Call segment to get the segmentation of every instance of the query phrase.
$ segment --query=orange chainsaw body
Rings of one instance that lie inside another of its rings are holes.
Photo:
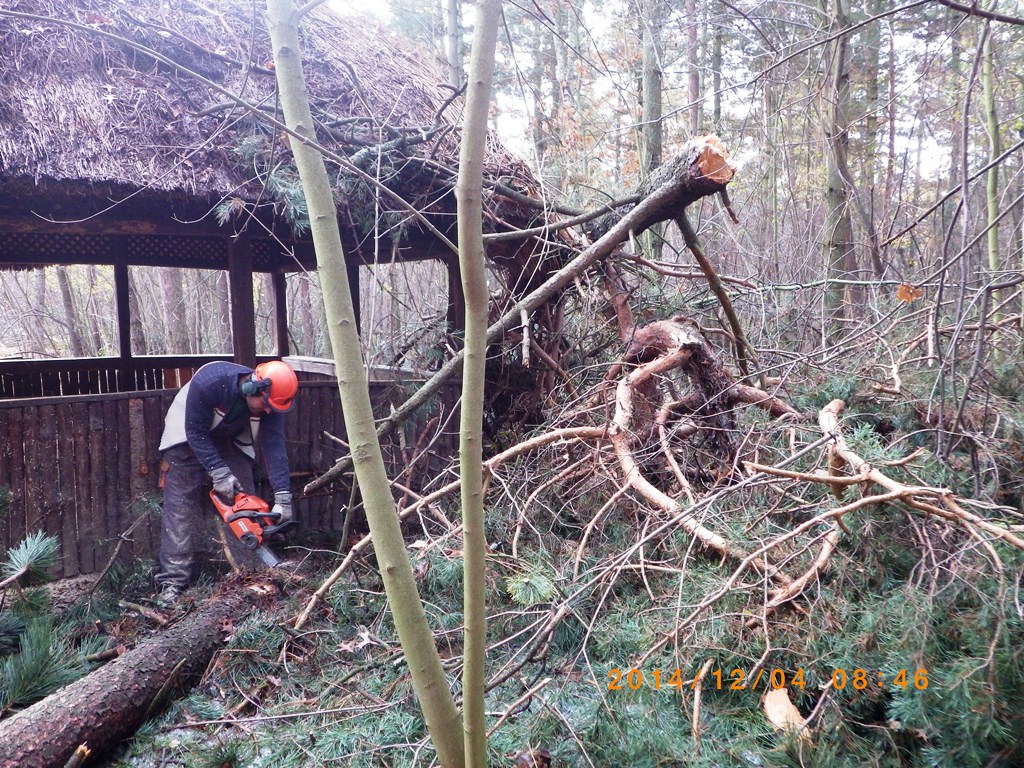
[[[229,505],[214,491],[210,490],[210,497],[218,513],[241,543],[249,550],[256,550],[263,543],[264,529],[274,524],[273,518],[269,516],[270,506],[261,497],[243,493],[237,494],[233,504]]]

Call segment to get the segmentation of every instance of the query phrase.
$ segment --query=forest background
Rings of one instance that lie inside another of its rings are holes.
[[[781,605],[757,578],[738,579],[676,526],[652,539],[672,510],[657,511],[599,457],[557,447],[514,463],[490,491],[491,539],[501,549],[492,609],[500,614],[494,652],[518,635],[490,694],[504,715],[491,747],[497,757],[540,744],[566,765],[1018,765],[1023,757],[1021,551],[1007,536],[1019,533],[1022,519],[1022,293],[1024,258],[1024,31],[1019,4],[985,10],[949,2],[792,4],[654,3],[505,3],[491,121],[542,177],[548,206],[567,215],[625,197],[688,141],[709,132],[722,138],[739,170],[729,189],[735,222],[720,199],[705,199],[688,213],[737,310],[760,382],[803,416],[780,422],[753,408],[737,412],[732,454],[710,440],[680,449],[675,463],[702,522],[754,551],[783,550],[786,568],[812,576],[798,606],[760,624]],[[693,320],[730,370],[742,345],[677,228],[639,237],[608,273],[581,278],[567,295],[565,377],[545,404],[546,428],[570,427],[625,347],[614,297],[621,294],[638,327],[678,315]],[[87,265],[1,275],[4,354],[59,357],[116,354],[112,276]],[[136,353],[229,352],[227,284],[223,274],[132,268]],[[383,265],[366,282],[364,350],[369,362],[436,369],[444,308],[423,289],[425,266]],[[367,761],[417,762],[423,729],[413,707],[396,706],[383,715],[352,715],[335,736],[307,746],[303,725],[290,726],[259,759],[338,759],[370,744]],[[748,481],[822,436],[815,420],[839,398],[848,450],[896,480],[895,498],[854,497],[814,476],[816,470],[860,470],[834,451],[808,454],[789,468],[801,475]],[[469,32],[460,7],[394,2],[389,23],[445,58],[452,82],[461,82]],[[691,685],[706,662],[708,670],[807,670],[808,684],[790,690],[805,729],[780,726],[760,696]],[[395,645],[378,588],[356,585],[357,599],[333,596],[331,608],[359,630],[333,650],[377,665]],[[421,577],[432,619],[454,633],[462,618],[447,596],[461,580],[460,563],[446,533],[420,547]],[[294,352],[325,355],[317,280],[302,274],[289,279]],[[209,740],[168,740],[155,725],[128,752],[195,756]],[[668,692],[630,683],[628,671],[641,658],[649,671],[682,669],[686,684]],[[921,508],[925,489],[946,488],[978,519]],[[197,711],[220,717],[228,706],[201,692],[173,709],[165,724]],[[261,353],[273,340],[269,286],[257,286]],[[257,618],[235,640],[257,649],[273,633],[274,621]],[[218,735],[219,747],[245,765],[251,744]],[[870,683],[839,687],[833,670],[870,672]],[[397,679],[384,674],[366,685],[384,699]],[[612,668],[625,671],[623,690],[608,690]],[[494,444],[508,446],[523,437],[512,425]],[[722,485],[744,461],[748,483]],[[877,684],[909,670],[903,687]],[[287,683],[294,695],[310,682],[297,676]],[[795,529],[807,537],[773,545]]]

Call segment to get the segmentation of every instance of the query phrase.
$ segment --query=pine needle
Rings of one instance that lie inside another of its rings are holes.
[[[6,658],[0,666],[0,707],[4,710],[17,706],[26,706],[42,699],[81,676],[86,670],[79,656],[71,646],[70,641],[54,628],[51,617],[40,617],[31,621],[21,639],[20,653]]]
[[[15,582],[20,582],[20,586],[28,586],[45,582],[48,578],[47,570],[57,562],[59,545],[56,537],[48,536],[41,531],[28,535],[18,546],[8,552],[7,559],[0,570],[4,578],[0,583],[0,587],[6,587]]]
[[[18,651],[20,644],[20,636],[26,629],[26,623],[21,617],[9,611],[0,612],[0,656],[6,656]]]

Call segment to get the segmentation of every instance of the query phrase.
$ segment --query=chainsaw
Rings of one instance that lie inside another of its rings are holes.
[[[266,565],[273,567],[280,565],[280,561],[270,549],[263,544],[264,538],[275,533],[283,533],[298,525],[298,521],[292,520],[276,525],[268,503],[258,496],[242,493],[237,494],[233,504],[228,504],[215,491],[211,490],[210,497],[217,512],[245,548],[255,552]]]

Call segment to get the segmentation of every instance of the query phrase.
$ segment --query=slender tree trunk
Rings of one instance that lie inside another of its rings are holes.
[[[73,293],[65,266],[60,265],[55,268],[61,294],[64,319],[64,324],[67,329],[71,353],[72,357],[85,357],[85,347],[77,310],[74,299]]]
[[[183,301],[182,272],[176,268],[161,268],[159,272],[159,276],[165,333],[165,353],[182,354],[188,352],[189,346],[186,330],[186,315]]]
[[[99,320],[100,312],[96,310],[97,276],[97,270],[96,265],[89,264],[86,269],[88,288],[88,298],[86,302],[85,321],[88,327],[91,341],[90,347],[92,356],[98,355],[107,347],[102,327]]]
[[[426,618],[404,542],[374,422],[348,281],[333,195],[322,156],[314,149],[294,137],[290,143],[307,203],[339,385],[340,396],[353,461],[390,609],[439,762],[446,768],[463,768],[464,755],[460,713],[455,705]],[[294,0],[268,0],[267,23],[271,38],[282,107],[287,125],[298,135],[313,141],[315,137],[299,52],[298,13]]]
[[[950,171],[946,188],[951,189],[961,185],[961,163],[963,134],[963,69],[962,54],[964,42],[962,28],[956,27],[949,32],[950,47],[948,65],[951,81],[948,118],[951,137],[949,144],[949,161]],[[951,198],[940,207],[941,215],[936,223],[934,236],[941,241],[957,207],[957,201]],[[914,193],[912,201],[915,207],[919,205],[920,189],[920,162],[923,131],[919,128],[917,132],[916,162],[917,172],[914,177]],[[954,14],[949,14],[953,24],[958,23],[952,19]]]
[[[990,26],[984,41],[982,74],[984,106],[986,116],[989,141],[989,162],[994,161],[1001,153],[1000,131],[995,98],[993,32]],[[986,172],[987,232],[987,250],[989,270],[994,280],[1001,267],[998,220],[999,214],[999,165],[995,164]],[[999,322],[1002,313],[998,309],[1001,298],[1001,292],[995,291],[992,297],[993,312],[991,321]]]
[[[334,352],[334,347],[332,339],[332,334],[327,312],[327,299],[325,295],[325,291],[324,278],[318,269],[316,275],[319,290],[322,300],[319,307],[320,321],[320,326],[327,329],[322,339],[324,357],[331,359],[337,359]],[[359,334],[359,330],[353,323],[353,333]],[[345,282],[345,287],[349,286],[346,269]]]
[[[881,21],[876,21],[863,29],[864,68],[866,77],[866,114],[864,126],[864,148],[863,159],[859,166],[862,171],[860,188],[866,195],[851,191],[858,198],[858,207],[868,239],[870,261],[875,278],[881,281],[884,277],[885,269],[882,259],[880,240],[877,232],[875,203],[876,199],[879,125],[880,95],[880,69]],[[882,0],[872,0],[868,4],[868,13],[875,16],[882,11]]]
[[[642,104],[640,146],[641,162],[641,180],[645,181],[662,162],[663,144],[663,77],[661,61],[663,55],[662,32],[664,21],[664,7],[661,0],[641,0],[642,56]],[[663,226],[652,227],[643,239],[644,248],[653,260],[661,259]]]
[[[464,532],[464,615],[465,625],[463,691],[466,768],[487,768],[487,751],[485,708],[486,605],[485,598],[487,544],[485,538],[482,457],[482,431],[489,299],[482,234],[482,183],[487,133],[487,117],[491,94],[497,33],[501,12],[501,0],[481,0],[477,6],[457,183],[459,262],[465,301],[465,339],[460,434],[460,464],[462,512]]]
[[[1016,264],[1016,268],[1024,273],[1024,200],[1016,205],[1011,213],[1011,225],[1012,229],[1011,250],[1009,257],[1011,264]],[[1024,156],[1020,156],[1017,174],[1017,188],[1014,199],[1024,193]],[[1021,316],[1019,327],[1024,327],[1024,293],[1017,301],[1017,311]],[[1017,127],[1018,136],[1024,140],[1024,125]]]
[[[314,315],[311,304],[310,287],[309,282],[303,274],[299,278],[295,297],[291,304],[295,307],[296,327],[296,336],[297,354],[316,356],[314,334],[315,323],[313,319]]]
[[[448,69],[449,84],[457,88],[462,86],[464,77],[463,68],[462,35],[462,17],[460,0],[446,0],[446,54]]]
[[[662,104],[663,78],[661,65],[662,51],[662,29],[663,21],[660,0],[641,0],[641,24],[643,37],[642,54],[642,66],[641,161],[641,180],[647,179],[652,171],[661,164],[663,147],[662,138],[662,122],[663,108]]]
[[[550,36],[550,58],[548,90],[551,94],[550,120],[552,141],[547,153],[548,178],[552,187],[560,192],[564,188],[568,169],[567,154],[572,148],[566,146],[566,137],[571,135],[571,121],[577,118],[568,88],[573,79],[571,73],[572,61],[568,42],[569,30],[569,17],[573,12],[568,2],[555,2],[552,9],[554,28]]]
[[[764,103],[767,163],[767,183],[768,187],[766,224],[768,244],[770,279],[778,279],[780,264],[780,245],[779,196],[778,192],[779,182],[779,147],[781,131],[779,101],[778,92],[769,75],[764,79]]]
[[[128,273],[128,295],[130,318],[130,338],[135,349],[128,352],[143,355],[152,353],[149,345],[146,323],[144,323],[139,298],[138,289],[133,274],[133,269],[129,266]]]
[[[823,258],[827,280],[845,279],[851,276],[851,262],[853,257],[852,226],[850,214],[850,191],[842,171],[846,167],[849,141],[847,127],[847,105],[849,98],[849,73],[847,67],[847,34],[841,33],[830,47],[832,59],[828,95],[828,115],[825,128],[826,137],[826,177],[825,218],[823,245]],[[847,315],[845,286],[831,282],[826,288],[824,325],[826,339],[834,341]],[[834,26],[841,32],[849,27],[842,0],[834,0],[833,16]]]
[[[229,285],[227,272],[223,270],[218,270],[213,281],[215,300],[215,335],[209,348],[219,353],[225,353],[230,352],[228,342],[232,337],[231,319],[230,310],[231,306]]]
[[[698,32],[699,21],[696,0],[685,0],[687,51],[687,93],[689,105],[689,135],[691,139],[696,138],[701,132],[701,119],[702,109],[700,101],[700,86]]]
[[[46,275],[47,270],[44,268],[35,270],[33,285],[34,302],[27,305],[35,308],[36,312],[40,313],[40,320],[42,320],[42,314],[49,305],[48,300],[48,291]],[[52,323],[41,322],[29,324],[30,326],[40,329],[33,333],[35,350],[36,353],[53,353],[56,348],[56,341],[51,334],[49,329],[52,328]]]
[[[896,82],[896,61],[894,21],[890,18],[887,25],[888,54],[887,67],[887,79],[888,83],[886,117],[887,131],[887,149],[884,188],[882,198],[882,213],[881,220],[888,223],[893,204],[896,157],[896,107],[897,103]]]
[[[712,88],[712,123],[711,130],[717,134],[721,131],[722,109],[722,77],[723,55],[723,36],[721,24],[715,22],[713,34],[711,60]]]

